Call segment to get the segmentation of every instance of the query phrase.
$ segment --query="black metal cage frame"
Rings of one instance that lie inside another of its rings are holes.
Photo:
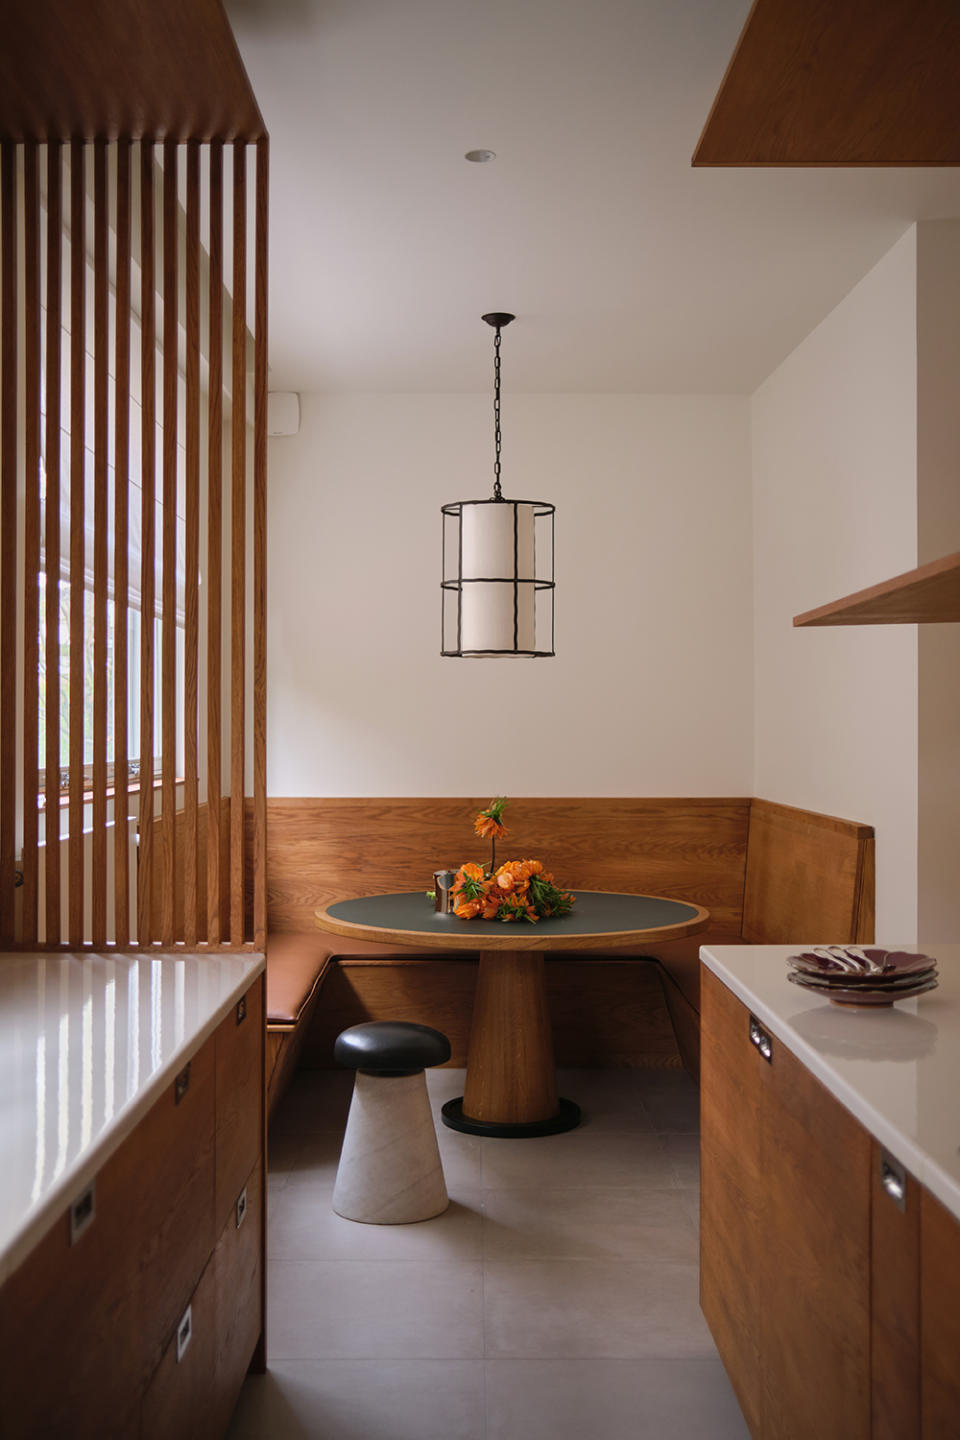
[[[555,656],[554,506],[548,502],[495,497],[490,499],[452,502],[442,506],[441,656],[455,658],[517,657],[534,658],[550,658]],[[466,507],[497,505],[513,507],[513,575],[463,578],[463,512]],[[461,601],[463,586],[468,584],[500,584],[513,586],[514,646],[505,649],[463,650],[462,645],[462,612]],[[549,648],[526,649],[519,647],[519,612],[520,586],[532,586],[534,593],[534,644],[538,638],[536,591],[547,591],[550,597]],[[519,506],[529,506],[533,508],[534,575],[519,576]],[[456,594],[456,649],[446,649],[448,595]],[[448,547],[448,523],[455,520],[457,525],[456,547],[457,569],[455,576],[447,576],[447,556],[454,547]],[[537,574],[538,557],[549,554],[549,578]],[[538,528],[541,536],[548,527],[550,535],[547,542],[538,541]]]

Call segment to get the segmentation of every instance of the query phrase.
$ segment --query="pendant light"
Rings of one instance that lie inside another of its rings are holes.
[[[493,496],[489,499],[453,502],[442,506],[443,548],[441,655],[455,658],[541,658],[554,656],[554,505],[541,501],[505,499],[501,491],[500,362],[501,330],[516,317],[500,311],[481,316],[494,330],[494,391],[495,451]]]

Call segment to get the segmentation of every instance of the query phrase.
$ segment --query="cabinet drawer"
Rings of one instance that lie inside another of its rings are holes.
[[[919,1307],[920,1185],[874,1140],[871,1145],[871,1382],[872,1440],[918,1440],[920,1433]]]
[[[173,1082],[118,1153],[126,1168],[125,1189],[135,1198],[129,1221],[136,1226],[139,1241],[136,1262],[137,1318],[142,1382],[151,1374],[212,1251],[215,1235],[213,1214],[215,1061],[214,1040],[212,1036],[190,1061],[188,1081]]]
[[[259,977],[237,1006],[221,1023],[214,1035],[216,1059],[216,1171],[215,1234],[219,1235],[228,1222],[237,1196],[262,1152],[263,1140],[264,1066],[263,980]]]
[[[211,1258],[189,1300],[189,1344],[182,1350],[181,1332],[186,1306],[181,1312],[144,1396],[141,1415],[141,1440],[211,1440],[221,1432],[214,1428],[214,1402],[212,1380],[216,1356],[216,1330],[217,1318],[215,1264]]]
[[[217,1348],[215,1378],[215,1424],[213,1433],[218,1434],[227,1426],[263,1328],[261,1251],[263,1215],[263,1162],[258,1161],[241,1192],[245,1197],[245,1213],[241,1225],[237,1224],[236,1201],[218,1242],[215,1257],[217,1309]]]

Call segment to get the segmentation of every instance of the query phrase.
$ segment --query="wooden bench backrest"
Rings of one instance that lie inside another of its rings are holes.
[[[499,858],[541,857],[564,886],[668,895],[698,903],[712,910],[709,938],[732,943],[741,935],[750,943],[870,941],[873,937],[874,833],[870,826],[756,799],[652,799],[605,797],[601,798],[515,798],[505,813],[509,834],[498,846]],[[433,870],[488,856],[488,844],[472,835],[472,817],[490,798],[273,798],[268,801],[267,868],[268,931],[311,931],[318,905],[357,894],[431,888]]]
[[[743,917],[743,938],[750,943],[866,943],[874,939],[874,831],[870,826],[756,799],[751,804]]]
[[[661,894],[689,900],[712,910],[712,934],[735,937],[741,928],[750,799],[638,799],[607,797],[562,799],[514,798],[504,814],[510,834],[497,845],[499,859],[540,857],[561,884],[575,888]],[[312,930],[316,907],[331,900],[360,894],[432,888],[433,870],[489,857],[489,844],[473,835],[472,818],[491,798],[269,799],[267,825],[267,881],[268,931]]]

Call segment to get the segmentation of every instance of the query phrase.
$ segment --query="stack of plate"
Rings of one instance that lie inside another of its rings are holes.
[[[936,960],[925,955],[909,952],[857,946],[831,946],[816,948],[788,958],[789,980],[802,987],[819,993],[837,1004],[868,1006],[890,1006],[898,1000],[911,998],[933,989],[938,985]]]

